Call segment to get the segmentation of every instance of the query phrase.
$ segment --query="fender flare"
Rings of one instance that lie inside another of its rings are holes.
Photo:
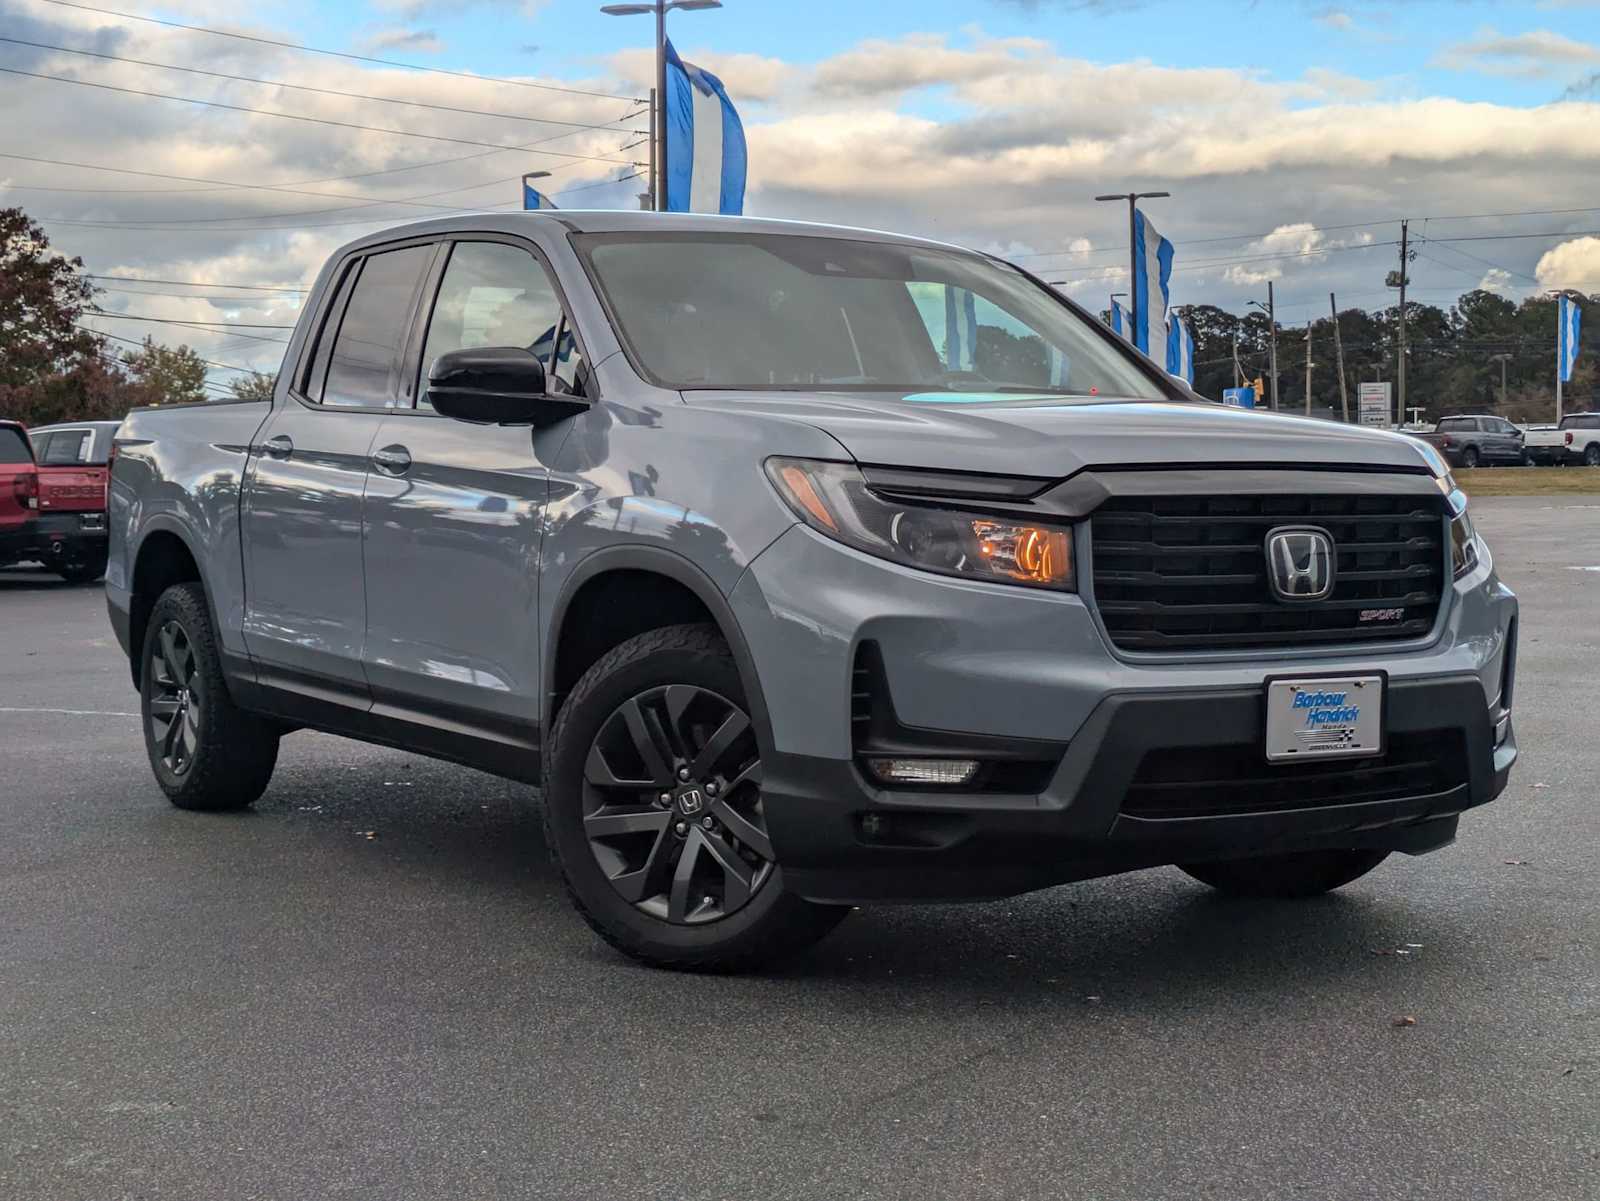
[[[131,551],[128,581],[130,641],[135,638],[139,639],[140,654],[130,654],[130,671],[136,688],[140,687],[140,659],[142,655],[144,630],[134,630],[132,618],[136,594],[134,588],[139,560],[151,535],[157,533],[166,533],[175,536],[184,545],[196,567],[205,600],[208,616],[220,647],[220,627],[215,609],[214,594],[207,577],[204,557],[195,551],[200,542],[186,522],[171,513],[164,512],[153,515],[142,525]],[[150,597],[151,605],[156,598]]]
[[[560,638],[569,604],[585,584],[602,575],[618,571],[642,571],[666,577],[688,589],[706,607],[731,649],[750,708],[762,757],[771,755],[774,745],[770,718],[753,655],[738,623],[731,604],[709,575],[685,556],[663,547],[622,545],[597,549],[578,563],[568,577],[550,611],[542,670],[544,703],[541,716],[541,745],[547,748],[555,707],[554,675]]]

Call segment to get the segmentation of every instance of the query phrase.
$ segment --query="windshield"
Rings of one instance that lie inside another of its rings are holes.
[[[652,381],[681,389],[799,390],[834,389],[930,394],[928,399],[984,399],[984,393],[1171,398],[1134,362],[1132,349],[1121,350],[1066,305],[1018,271],[975,255],[838,238],[730,233],[630,233],[581,236],[575,239],[614,315],[631,359]]]

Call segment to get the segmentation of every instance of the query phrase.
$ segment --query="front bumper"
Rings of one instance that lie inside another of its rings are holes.
[[[806,897],[838,902],[1004,896],[1070,880],[1163,864],[1332,847],[1377,847],[1419,853],[1450,842],[1460,813],[1500,794],[1517,752],[1508,717],[1497,745],[1496,721],[1514,650],[1515,597],[1494,578],[1490,559],[1456,585],[1426,643],[1333,651],[1262,651],[1153,658],[1118,654],[1080,597],[928,576],[856,553],[797,526],[754,562],[731,596],[764,696],[770,745],[763,766],[766,817],[788,885]],[[1334,676],[1384,671],[1390,751],[1380,760],[1347,760],[1348,773],[1320,779],[1310,765],[1268,768],[1260,758],[1267,676]],[[858,759],[862,715],[846,702],[860,682],[861,649],[872,646],[899,732],[950,755],[967,745],[1044,761],[1045,770],[1027,791],[890,791],[869,780]]]
[[[38,561],[50,566],[85,561],[106,552],[108,538],[104,513],[52,513],[40,513],[17,527],[0,532],[0,562]]]

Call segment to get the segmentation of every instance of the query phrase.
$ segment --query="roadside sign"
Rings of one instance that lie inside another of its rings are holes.
[[[1223,389],[1222,400],[1225,405],[1247,408],[1254,408],[1256,403],[1256,393],[1254,387],[1245,387]]]
[[[1388,428],[1392,423],[1392,385],[1388,383],[1361,382],[1358,386],[1360,425]]]

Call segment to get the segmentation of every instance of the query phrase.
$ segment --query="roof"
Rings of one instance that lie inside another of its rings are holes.
[[[96,420],[54,422],[47,425],[36,426],[29,429],[30,434],[45,432],[50,432],[62,429],[81,429],[85,428],[96,429],[106,428],[117,429],[121,424],[120,420]]]
[[[343,249],[408,237],[460,232],[526,232],[530,222],[556,224],[573,233],[675,232],[684,233],[716,232],[842,238],[953,250],[967,249],[939,241],[882,231],[818,223],[767,218],[686,213],[661,213],[633,210],[539,210],[519,212],[471,214],[432,219],[395,226],[354,240]]]

